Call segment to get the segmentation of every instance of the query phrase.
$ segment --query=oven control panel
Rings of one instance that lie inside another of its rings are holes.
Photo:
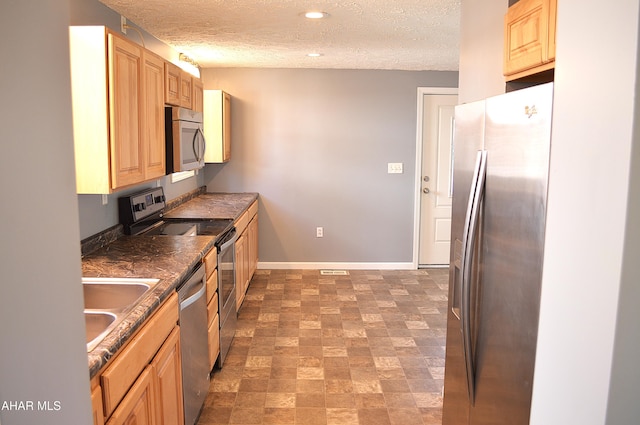
[[[165,195],[162,187],[156,187],[118,198],[120,222],[125,226],[125,232],[128,226],[144,220],[155,215],[161,215],[166,205]]]

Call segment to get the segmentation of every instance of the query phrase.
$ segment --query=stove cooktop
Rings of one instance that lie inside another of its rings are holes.
[[[196,235],[217,236],[222,234],[232,228],[233,220],[228,219],[214,220],[172,219],[163,219],[161,222],[142,234],[149,235],[186,235],[191,236]]]
[[[125,234],[142,235],[195,235],[218,236],[233,228],[233,219],[218,219],[168,218],[164,217],[166,202],[163,187],[156,187],[118,198],[120,222],[124,225]]]

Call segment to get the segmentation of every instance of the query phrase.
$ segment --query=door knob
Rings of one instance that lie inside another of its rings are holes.
[[[424,194],[429,194],[430,192],[429,188],[423,188],[423,190],[422,190]]]

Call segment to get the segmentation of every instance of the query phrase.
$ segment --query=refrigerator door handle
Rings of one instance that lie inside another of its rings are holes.
[[[463,353],[467,378],[468,393],[470,402],[473,406],[475,399],[475,376],[472,347],[471,334],[471,277],[475,243],[478,231],[480,207],[484,194],[484,189],[486,170],[487,151],[478,151],[470,191],[463,232],[463,242],[461,260],[462,265],[461,276],[462,280],[461,289],[461,321],[462,331]]]

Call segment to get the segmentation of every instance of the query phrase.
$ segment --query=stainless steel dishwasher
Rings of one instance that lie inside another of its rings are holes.
[[[178,289],[179,302],[180,310],[179,315],[182,368],[183,393],[185,425],[194,425],[198,418],[209,388],[208,346],[206,298],[206,283],[204,266],[197,267],[187,280]]]

